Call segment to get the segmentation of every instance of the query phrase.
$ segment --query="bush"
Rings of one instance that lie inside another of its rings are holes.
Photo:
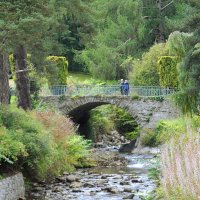
[[[12,136],[8,134],[6,129],[3,127],[1,127],[0,130],[0,163],[3,162],[7,162],[11,164],[12,164],[19,159],[17,158],[22,156],[26,157],[27,155],[27,154],[25,150],[25,147],[22,142],[16,141],[12,137]]]
[[[125,137],[129,140],[136,140],[138,138],[139,134],[139,130],[137,128],[136,130],[131,132],[125,133]]]
[[[49,134],[44,128],[40,122],[32,118],[30,114],[20,109],[4,107],[0,107],[0,125],[6,129],[6,137],[1,139],[1,143],[4,148],[6,147],[5,143],[6,143],[7,138],[11,138],[11,144],[14,148],[18,143],[18,152],[20,148],[23,153],[17,155],[13,154],[12,148],[9,148],[6,155],[3,155],[11,161],[18,167],[25,167],[26,171],[36,174],[38,170],[37,169],[39,165],[42,158],[49,155],[52,149],[50,145],[50,141]],[[19,160],[20,158],[20,162],[16,162]],[[15,157],[12,156],[15,155]]]
[[[113,118],[115,125],[116,128],[118,132],[122,133],[120,134],[124,134],[128,133],[133,132],[137,133],[139,131],[138,129],[138,125],[137,123],[130,114],[125,111],[124,110],[117,107],[114,107],[113,114],[112,118]]]
[[[143,54],[142,59],[135,59],[133,62],[133,71],[131,75],[130,76],[131,82],[135,83],[134,84],[134,85],[147,86],[159,86],[159,75],[157,69],[157,63],[159,59],[161,56],[165,56],[169,54],[168,49],[166,46],[166,44],[157,44],[155,45],[149,49],[149,51]]]
[[[157,139],[157,134],[155,130],[149,129],[143,129],[143,133],[141,135],[141,144],[145,146],[153,147],[157,146],[157,142],[156,137]]]
[[[50,56],[48,57],[47,58],[48,66],[46,66],[47,80],[48,78],[49,85],[66,85],[67,81],[68,67],[68,62],[65,57],[54,56]]]
[[[171,87],[175,88],[178,87],[178,72],[177,67],[178,61],[177,57],[173,56],[161,56],[159,60],[158,61],[158,66],[157,68],[159,76],[160,84],[160,86],[165,87]]]
[[[109,134],[115,129],[114,124],[114,123],[110,118],[111,113],[111,109],[110,106],[102,106],[99,108],[95,109],[91,111],[90,116],[89,122],[90,132],[91,139],[95,140],[93,141],[98,141],[101,136],[101,135],[105,134],[105,135]]]
[[[15,169],[21,169],[28,174],[30,178],[46,179],[58,175],[65,170],[72,171],[77,165],[81,165],[81,160],[88,155],[88,143],[81,137],[75,134],[76,129],[73,124],[68,118],[52,112],[48,112],[44,113],[32,111],[33,112],[28,112],[15,108],[4,107],[0,106],[0,136],[0,164],[4,166],[12,164]]]
[[[99,140],[97,138],[103,134],[110,134],[112,130],[117,130],[120,134],[125,136],[126,138],[131,140],[136,138],[137,137],[139,133],[139,129],[136,121],[125,111],[115,106],[109,105],[105,105],[91,111],[88,130],[89,128],[90,132],[90,135],[93,136],[94,140]]]
[[[186,123],[184,118],[177,118],[179,119],[169,120],[160,121],[157,126],[156,131],[157,134],[156,137],[157,144],[163,144],[169,141],[172,137],[175,138],[179,137],[182,133],[186,132],[186,127],[185,123]]]

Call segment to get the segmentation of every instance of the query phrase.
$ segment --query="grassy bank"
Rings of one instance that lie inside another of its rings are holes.
[[[177,200],[195,200],[199,199],[200,195],[200,152],[200,140],[199,136],[200,118],[199,116],[194,116],[191,118],[181,118],[174,120],[161,121],[158,125],[155,132],[150,134],[150,136],[146,136],[146,143],[153,144],[150,142],[154,141],[154,144],[162,144],[160,160],[160,181],[159,186],[157,190],[157,195],[152,199]]]

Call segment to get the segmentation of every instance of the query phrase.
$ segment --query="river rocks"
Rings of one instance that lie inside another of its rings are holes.
[[[57,177],[57,180],[61,182],[65,182],[66,181],[66,177],[64,176],[65,177],[59,176],[61,177]]]
[[[129,187],[125,187],[124,190],[124,192],[126,192],[130,193],[134,191],[133,188]]]
[[[135,194],[130,194],[122,198],[125,199],[128,200],[126,199],[132,200],[134,198]]]
[[[94,145],[95,148],[104,148],[108,145],[113,146],[118,146],[124,143],[128,142],[128,141],[125,137],[120,134],[115,130],[113,131],[112,131],[108,134],[105,133],[97,136],[97,141]]]
[[[71,183],[69,187],[72,188],[78,188],[82,187],[83,184],[80,182],[72,182],[72,185]]]
[[[102,151],[102,149],[93,149],[92,152],[92,159],[96,161],[97,166],[102,166],[100,167],[104,166],[108,167],[109,166],[123,166],[127,165],[128,161],[117,152],[112,152],[108,150],[109,151]]]
[[[130,182],[128,181],[124,181],[120,182],[120,185],[130,185]]]
[[[132,153],[132,152],[135,148],[135,146],[136,140],[134,140],[129,143],[123,145],[119,148],[119,152],[122,153]]]
[[[87,199],[88,200],[101,199],[106,200],[117,199],[130,199],[141,200],[139,195],[148,193],[147,191],[151,192],[154,188],[154,183],[149,180],[147,176],[145,171],[140,172],[127,170],[126,166],[125,166],[128,162],[128,160],[124,158],[117,158],[120,153],[107,151],[107,149],[103,150],[97,149],[95,153],[95,157],[99,155],[101,163],[105,164],[105,166],[101,167],[99,166],[95,168],[89,169],[78,170],[74,173],[70,174],[66,172],[61,176],[56,179],[51,183],[45,186],[45,184],[41,183],[33,184],[33,188],[29,200],[83,200]],[[134,164],[138,162],[139,157],[136,155],[126,155],[138,161],[130,161],[134,163]],[[122,166],[117,166],[113,164],[120,160],[122,161]],[[134,166],[131,162],[130,166]],[[107,161],[104,159],[107,158]],[[106,163],[108,163],[107,167]]]
[[[105,189],[105,190],[113,194],[115,194],[120,193],[118,192],[120,191],[115,188],[108,187],[106,188]]]
[[[68,182],[72,182],[78,180],[77,176],[73,175],[68,175],[66,178],[66,179]]]

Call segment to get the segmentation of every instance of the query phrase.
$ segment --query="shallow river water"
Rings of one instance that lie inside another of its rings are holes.
[[[54,182],[48,185],[40,184],[36,184],[33,188],[31,200],[35,200],[88,200],[115,200],[130,199],[139,200],[146,196],[155,189],[155,183],[148,178],[148,170],[156,160],[153,155],[147,154],[140,154],[142,155],[134,154],[120,154],[128,160],[128,165],[121,167],[99,167],[88,169],[84,169],[78,170],[72,174],[65,174]],[[114,149],[109,149],[112,151]]]

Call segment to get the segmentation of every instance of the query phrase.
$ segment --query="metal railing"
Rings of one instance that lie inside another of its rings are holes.
[[[40,92],[40,96],[59,96],[63,95],[68,96],[93,96],[97,95],[114,96],[122,96],[120,90],[120,86],[118,85],[56,85],[58,86],[45,87],[41,88]],[[130,84],[129,94],[127,95],[132,96],[147,97],[166,96],[172,94],[173,94],[177,91],[174,89],[164,88],[153,86],[131,86]]]

